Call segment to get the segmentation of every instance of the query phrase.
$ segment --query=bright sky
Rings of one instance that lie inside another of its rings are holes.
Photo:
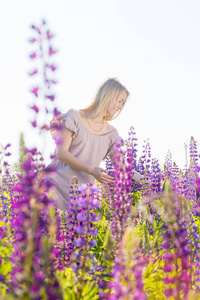
[[[184,143],[189,143],[190,137],[194,136],[199,145],[200,139],[199,125],[200,101],[200,4],[199,0],[170,0],[166,1],[154,0],[56,0],[10,0],[1,2],[0,17],[0,35],[1,39],[0,58],[0,81],[1,85],[0,100],[0,142],[5,146],[8,142],[12,144],[13,161],[17,160],[20,131],[24,133],[27,146],[41,145],[41,141],[29,124],[33,114],[27,107],[32,104],[33,97],[29,92],[33,82],[26,74],[33,69],[34,64],[27,56],[33,51],[28,41],[32,34],[30,27],[31,23],[40,24],[41,18],[45,18],[50,28],[56,35],[53,44],[60,51],[55,57],[55,64],[59,66],[56,76],[60,83],[56,88],[56,102],[59,108],[65,113],[71,107],[78,109],[86,106],[91,100],[99,84],[106,78],[110,76],[116,77],[125,84],[131,96],[121,115],[112,123],[118,130],[122,138],[127,138],[130,126],[134,126],[137,134],[140,150],[144,140],[149,139],[152,151],[152,157],[156,157],[163,164],[169,148],[173,159],[181,168],[185,163],[185,154]],[[49,134],[45,142],[46,158],[53,151],[54,145]]]

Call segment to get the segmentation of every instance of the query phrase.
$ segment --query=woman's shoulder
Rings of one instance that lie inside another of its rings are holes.
[[[108,125],[107,129],[108,127],[109,131],[114,132],[118,131],[117,130],[115,127],[108,122],[107,123],[107,127]]]
[[[76,116],[75,110],[72,108],[70,108],[67,112],[63,113],[62,113],[56,117],[58,118],[56,119],[67,119],[65,118]]]
[[[115,135],[119,133],[118,132],[116,128],[112,125],[111,125],[109,121],[107,121],[107,132],[111,134],[111,135]]]

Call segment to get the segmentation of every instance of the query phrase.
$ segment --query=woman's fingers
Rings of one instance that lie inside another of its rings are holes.
[[[109,183],[114,182],[114,178],[109,175],[108,175],[104,173],[105,174],[102,173],[100,177],[101,180],[105,182],[103,183]]]
[[[111,176],[107,174],[108,172],[109,171],[105,170],[102,168],[96,167],[98,168],[94,168],[95,172],[94,171],[93,175],[96,179],[102,183],[108,184],[109,183],[113,183],[114,181],[114,177]]]
[[[101,169],[102,173],[101,172],[102,175],[100,176],[104,176],[104,177],[109,179],[114,180],[114,177],[111,176],[106,173],[109,171]]]

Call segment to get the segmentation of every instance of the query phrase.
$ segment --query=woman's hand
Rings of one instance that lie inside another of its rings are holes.
[[[106,173],[108,173],[109,172],[99,167],[94,167],[93,169],[92,167],[91,175],[93,175],[99,182],[107,184],[112,183],[114,182],[114,178]]]

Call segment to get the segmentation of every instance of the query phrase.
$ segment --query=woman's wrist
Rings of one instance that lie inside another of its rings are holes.
[[[94,168],[92,167],[88,167],[88,172],[87,173],[91,175],[93,175]]]

